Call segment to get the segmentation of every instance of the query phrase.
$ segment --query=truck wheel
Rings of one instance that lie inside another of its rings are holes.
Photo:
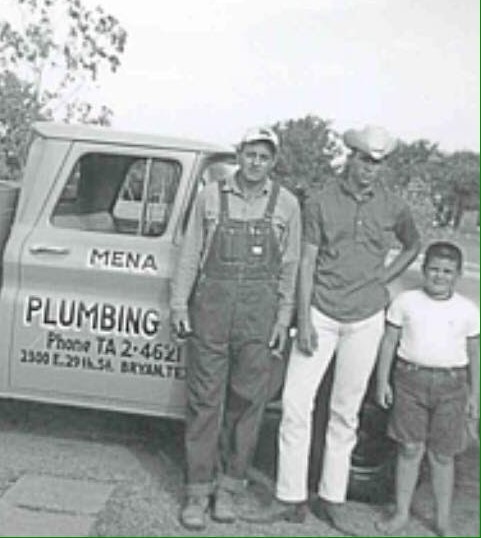
[[[384,503],[392,499],[394,488],[394,478],[396,446],[386,435],[387,415],[385,411],[372,402],[366,401],[363,406],[361,413],[358,440],[352,455],[348,491],[348,498],[359,501],[379,503]]]

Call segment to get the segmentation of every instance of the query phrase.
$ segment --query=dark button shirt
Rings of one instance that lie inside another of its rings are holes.
[[[332,178],[325,184],[324,188],[311,196],[306,203],[304,214],[304,241],[319,247],[314,277],[312,304],[325,314],[340,321],[355,321],[364,319],[384,308],[387,304],[389,297],[386,287],[381,281],[385,259],[391,244],[392,233],[406,249],[412,246],[419,240],[419,235],[409,208],[402,198],[391,192],[378,182],[369,193],[359,196],[352,193],[344,179]]]

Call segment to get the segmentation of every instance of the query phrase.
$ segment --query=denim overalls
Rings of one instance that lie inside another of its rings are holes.
[[[243,480],[256,446],[258,433],[266,400],[273,359],[268,344],[277,314],[279,276],[281,267],[281,253],[271,222],[280,187],[274,183],[262,218],[244,221],[232,219],[229,215],[228,196],[224,182],[219,182],[219,196],[220,204],[219,221],[213,236],[190,306],[193,335],[188,341],[186,443],[187,465],[187,488],[193,493],[209,494],[217,474],[234,484]]]

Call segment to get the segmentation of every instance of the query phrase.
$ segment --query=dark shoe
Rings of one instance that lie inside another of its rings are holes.
[[[326,499],[318,499],[313,508],[313,513],[319,518],[326,521],[339,531],[348,536],[358,536],[359,531],[358,527],[354,522],[350,521],[354,515],[349,514],[349,510],[346,505],[346,503],[337,503],[325,500]]]
[[[180,521],[184,527],[190,530],[203,530],[206,526],[206,516],[209,500],[207,496],[189,495],[183,508],[180,515]]]
[[[244,514],[241,518],[245,521],[256,523],[272,523],[280,521],[285,521],[299,524],[304,522],[308,511],[307,504],[306,502],[286,502],[275,499],[268,506],[259,508],[259,510],[253,513]]]
[[[233,493],[224,489],[218,489],[215,496],[213,509],[212,512],[212,518],[217,521],[223,523],[231,523],[235,522],[236,518],[235,502],[234,498]]]

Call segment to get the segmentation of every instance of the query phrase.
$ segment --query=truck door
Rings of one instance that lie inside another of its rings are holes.
[[[10,359],[10,385],[13,393],[28,398],[180,417],[184,414],[184,387],[185,365],[182,351],[170,338],[168,302],[169,280],[173,271],[178,247],[173,241],[193,185],[192,170],[196,160],[195,152],[130,148],[100,147],[86,142],[73,144],[41,216],[22,246],[20,287],[16,302],[13,344]]]

